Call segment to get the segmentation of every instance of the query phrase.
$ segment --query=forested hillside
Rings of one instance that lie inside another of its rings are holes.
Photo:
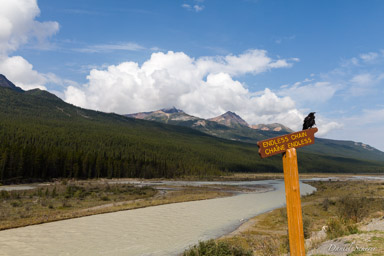
[[[164,177],[169,178],[190,175],[203,176],[220,174],[227,171],[236,172],[280,172],[282,169],[280,156],[261,160],[257,153],[257,147],[253,144],[231,141],[214,137],[189,128],[124,117],[116,114],[109,114],[79,108],[66,103],[46,91],[36,90],[22,92],[0,87],[0,183],[7,183],[18,180],[24,181],[62,177],[74,178],[123,177],[140,177],[145,178]],[[381,162],[367,161],[305,153],[299,154],[300,171],[355,172],[384,172],[384,166]]]

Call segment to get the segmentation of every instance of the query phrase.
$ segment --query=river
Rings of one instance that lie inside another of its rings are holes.
[[[28,255],[86,255],[165,256],[180,254],[183,250],[200,241],[219,237],[234,230],[246,220],[261,213],[283,206],[285,202],[284,182],[280,180],[266,180],[264,181],[232,182],[225,182],[224,184],[245,186],[262,185],[271,186],[275,189],[262,193],[244,193],[229,197],[198,201],[171,204],[97,215],[7,230],[0,232],[0,255],[15,255],[19,256]],[[316,190],[312,186],[300,183],[301,195],[311,193]],[[190,185],[201,185],[205,182],[198,182]],[[204,184],[217,184],[212,181]]]

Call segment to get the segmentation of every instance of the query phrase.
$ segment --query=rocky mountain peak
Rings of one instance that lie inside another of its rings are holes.
[[[215,117],[207,120],[212,121],[231,127],[237,127],[242,126],[249,127],[248,123],[235,113],[230,111],[227,111],[227,112],[217,117]]]
[[[179,109],[178,109],[174,106],[171,108],[165,108],[160,110],[163,111],[165,113],[171,114],[176,113],[183,113],[183,111]]]

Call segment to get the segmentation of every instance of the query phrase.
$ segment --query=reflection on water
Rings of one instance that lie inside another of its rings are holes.
[[[3,231],[0,232],[0,255],[113,255],[151,255],[155,256],[166,255],[176,255],[189,246],[194,244],[201,240],[205,240],[218,237],[232,231],[240,225],[242,219],[248,219],[256,215],[284,205],[285,201],[284,184],[282,180],[272,181],[224,182],[198,182],[206,184],[221,184],[251,186],[256,184],[273,186],[275,190],[263,193],[251,193],[241,194],[231,197],[172,204],[91,216]],[[306,184],[301,184],[301,194],[312,193],[316,189]]]

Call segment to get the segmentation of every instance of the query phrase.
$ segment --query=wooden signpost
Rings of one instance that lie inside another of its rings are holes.
[[[292,256],[305,256],[304,238],[300,193],[298,170],[296,148],[314,144],[315,140],[314,134],[319,130],[316,128],[309,129],[281,136],[257,142],[259,149],[259,155],[263,158],[278,154],[283,152],[283,164],[287,211],[289,236],[290,254]]]

